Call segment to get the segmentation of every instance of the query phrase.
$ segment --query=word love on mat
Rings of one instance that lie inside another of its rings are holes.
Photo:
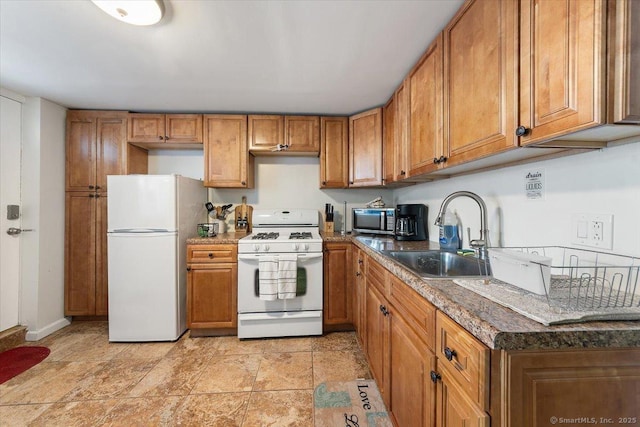
[[[315,427],[391,427],[392,425],[374,380],[357,380],[345,382],[326,382],[317,386],[314,393]]]
[[[0,353],[0,385],[36,365],[46,358],[50,352],[49,348],[34,346],[25,346],[21,347],[17,347]]]

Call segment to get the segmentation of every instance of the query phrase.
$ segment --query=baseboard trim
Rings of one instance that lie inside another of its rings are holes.
[[[38,341],[55,332],[71,324],[70,318],[62,318],[38,330],[34,331],[27,331],[25,339],[27,341]]]

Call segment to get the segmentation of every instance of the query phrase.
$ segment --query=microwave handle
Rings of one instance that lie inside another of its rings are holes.
[[[386,212],[384,211],[382,211],[380,217],[380,230],[385,231],[386,231]]]

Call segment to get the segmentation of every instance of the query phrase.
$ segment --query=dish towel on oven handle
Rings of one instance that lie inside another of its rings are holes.
[[[271,256],[259,257],[259,298],[262,300],[273,301],[278,298],[278,258]]]
[[[278,269],[278,299],[291,299],[296,297],[297,279],[297,254],[279,254]]]

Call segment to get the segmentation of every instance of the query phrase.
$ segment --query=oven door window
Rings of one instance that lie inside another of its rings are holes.
[[[297,278],[296,297],[300,297],[306,295],[307,291],[307,284],[308,284],[306,268],[298,266],[297,271]],[[254,274],[254,296],[259,299],[259,269],[255,269]]]

